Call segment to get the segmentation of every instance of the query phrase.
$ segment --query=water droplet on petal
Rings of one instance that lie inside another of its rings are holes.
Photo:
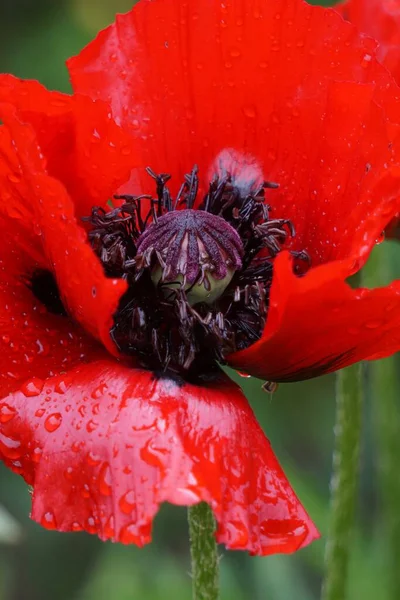
[[[16,410],[5,403],[0,404],[0,423],[4,424],[10,421],[14,418],[16,414]]]
[[[139,546],[143,544],[141,537],[137,532],[136,524],[132,523],[125,526],[121,529],[119,538],[121,543],[126,544],[131,544],[131,543],[139,545]]]
[[[43,417],[44,413],[45,415],[46,409],[42,408],[41,408],[39,409],[35,412],[35,416],[39,418]]]
[[[41,448],[40,447],[36,447],[33,451],[31,455],[33,462],[37,463],[39,462],[43,452]]]
[[[363,68],[367,68],[371,62],[372,58],[372,55],[368,54],[364,54],[361,61],[361,65]]]
[[[115,535],[115,520],[113,516],[111,516],[108,520],[104,528],[104,533],[107,538],[113,538]]]
[[[99,424],[95,421],[93,420],[89,420],[86,426],[86,430],[90,433],[96,430],[97,429]]]
[[[108,385],[104,382],[92,391],[91,396],[94,399],[99,399],[103,396],[105,392],[108,388]]]
[[[74,471],[72,467],[67,467],[67,468],[64,472],[64,476],[67,480],[71,480],[73,477],[73,475]]]
[[[249,539],[249,533],[247,528],[245,524],[238,520],[234,520],[226,524],[226,531],[229,537],[230,542],[234,543],[235,547],[241,548],[245,547],[248,543]]]
[[[121,510],[124,514],[131,514],[135,507],[135,501],[136,503],[135,495],[132,489],[126,493],[126,494],[121,497],[119,502],[119,506]]]
[[[378,328],[382,325],[382,321],[378,320],[376,320],[366,321],[365,326],[369,329],[374,329]]]
[[[44,381],[38,378],[32,378],[24,383],[21,387],[21,392],[27,397],[33,397],[37,396],[42,392],[44,385]]]
[[[57,525],[55,517],[53,513],[49,511],[47,511],[42,517],[40,523],[41,521],[41,525],[47,529],[51,530],[55,530],[57,527]]]
[[[86,528],[88,532],[93,534],[96,533],[97,533],[97,529],[96,522],[93,516],[92,516],[88,518],[86,523],[87,527]]]
[[[242,56],[241,55],[241,50],[235,47],[230,50],[230,56],[234,58]]]
[[[12,460],[20,458],[22,454],[21,442],[15,440],[0,433],[0,452],[6,457]]]
[[[62,415],[59,413],[53,413],[46,418],[44,425],[46,430],[50,433],[55,432],[60,426],[62,422]]]
[[[163,470],[165,467],[165,456],[168,452],[167,449],[154,447],[151,440],[148,440],[144,447],[140,451],[140,458],[150,465],[159,468]]]
[[[257,111],[255,106],[250,104],[246,105],[244,105],[242,109],[244,115],[249,118],[255,118],[257,115]]]
[[[53,390],[59,394],[65,394],[65,393],[67,390],[67,386],[64,380],[60,380],[55,386]]]
[[[21,176],[15,173],[9,173],[7,176],[7,177],[11,183],[16,183],[16,184],[21,182]]]
[[[95,454],[94,452],[90,451],[87,456],[87,463],[92,466],[97,466],[101,463],[101,459],[100,455]]]
[[[99,478],[99,491],[105,496],[110,496],[112,492],[112,480],[110,467],[108,463],[104,463],[100,471]]]

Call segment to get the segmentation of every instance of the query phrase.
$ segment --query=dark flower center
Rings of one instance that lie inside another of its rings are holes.
[[[61,316],[65,316],[68,315],[61,299],[57,283],[53,274],[47,270],[37,270],[32,275],[28,284],[33,294],[46,308],[50,313]]]
[[[146,169],[156,184],[156,196],[115,196],[123,205],[108,212],[98,207],[93,207],[91,217],[86,218],[93,226],[89,236],[94,250],[100,258],[107,276],[125,278],[130,285],[115,315],[111,335],[120,351],[125,355],[137,357],[146,368],[174,372],[187,378],[211,371],[216,361],[224,363],[229,354],[246,348],[260,338],[266,321],[272,277],[273,261],[289,237],[296,235],[290,220],[270,218],[271,207],[265,202],[265,189],[278,186],[268,181],[244,196],[230,175],[213,179],[204,200],[194,209],[198,190],[198,177],[196,166],[186,177],[174,201],[166,185],[171,176],[165,174],[156,175],[151,169]],[[303,269],[297,263],[297,270],[303,272],[309,265],[308,253],[292,252],[295,259],[304,263]]]

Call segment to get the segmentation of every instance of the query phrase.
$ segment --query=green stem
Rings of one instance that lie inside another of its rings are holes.
[[[400,600],[400,571],[399,567],[400,553],[400,483],[399,472],[400,450],[400,418],[398,412],[398,391],[396,367],[396,361],[393,356],[370,365],[373,396],[373,411],[377,445],[377,463],[378,487],[381,507],[380,514],[381,525],[385,539],[385,565],[388,570],[388,588],[390,592],[389,599],[394,600]]]
[[[384,562],[387,570],[389,598],[395,600],[400,599],[400,571],[399,567],[400,555],[400,483],[399,472],[400,450],[400,416],[398,408],[399,389],[398,372],[399,365],[397,360],[395,356],[381,360],[368,363],[372,393],[372,413],[376,444],[375,463],[377,471],[377,486],[380,504],[380,528],[385,539],[385,551]],[[393,272],[392,262],[398,258],[398,246],[392,247],[385,244],[371,258],[368,264],[366,272],[367,283],[373,285],[387,285],[393,278]],[[391,250],[395,252],[391,257]]]
[[[205,503],[201,503],[188,509],[189,531],[190,535],[192,566],[192,578],[193,600],[218,600],[219,596],[219,561],[217,547],[214,534],[215,526],[215,521],[210,507]]]
[[[347,587],[347,576],[351,535],[353,528],[355,508],[357,495],[360,446],[362,402],[362,365],[357,364],[341,371],[337,374],[336,387],[336,406],[335,447],[333,459],[333,470],[331,482],[331,519],[325,557],[325,576],[322,593],[322,600],[345,600]]]

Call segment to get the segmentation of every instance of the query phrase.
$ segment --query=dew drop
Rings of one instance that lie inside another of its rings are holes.
[[[92,534],[97,533],[96,521],[95,520],[93,516],[90,516],[87,520],[86,525],[87,523],[87,531]]]
[[[98,399],[102,397],[107,389],[108,389],[108,385],[104,382],[92,391],[91,396],[94,399]]]
[[[71,480],[73,477],[73,473],[74,471],[72,467],[67,467],[64,472],[64,476],[67,480]]]
[[[110,496],[112,492],[112,488],[111,484],[112,484],[111,472],[110,467],[108,463],[104,463],[100,471],[99,478],[99,492],[105,496]]]
[[[90,498],[90,489],[88,485],[89,484],[84,484],[81,490],[81,494],[83,498],[88,499],[86,498]]]
[[[75,521],[75,522],[72,523],[71,528],[72,531],[77,532],[83,531],[83,528],[81,524]]]
[[[35,416],[39,418],[43,417],[44,413],[45,415],[46,409],[42,408],[41,408],[39,409],[35,412]]]
[[[6,457],[12,460],[20,458],[22,454],[21,442],[15,440],[0,433],[0,452]]]
[[[95,421],[93,420],[89,420],[86,426],[86,430],[90,433],[96,430],[97,429],[99,424]]]
[[[44,381],[38,378],[33,378],[25,382],[21,387],[21,392],[27,397],[33,397],[37,396],[42,392],[44,385]]]
[[[167,453],[166,449],[157,448],[151,445],[151,440],[148,440],[144,447],[140,450],[140,458],[148,464],[152,466],[164,469],[165,465],[164,466],[165,456]]]
[[[93,452],[91,450],[87,455],[86,459],[88,464],[91,466],[98,466],[101,462],[101,457]]]
[[[33,462],[37,463],[39,462],[43,452],[41,448],[39,447],[37,447],[33,450],[32,454],[32,458]]]
[[[4,424],[9,422],[10,421],[14,418],[16,414],[16,410],[5,403],[4,403],[0,405],[0,423]]]
[[[235,547],[244,547],[248,544],[249,538],[249,533],[247,528],[245,524],[237,520],[229,522],[226,526],[227,532],[230,539],[230,542],[235,544]]]
[[[115,535],[115,520],[113,516],[111,516],[105,525],[104,529],[104,533],[107,538],[113,538]]]
[[[123,527],[120,531],[119,539],[121,543],[125,544],[129,544],[133,543],[138,545],[142,545],[141,536],[137,534],[137,530],[135,524],[131,523]]]
[[[55,517],[53,513],[49,511],[48,511],[42,516],[41,521],[41,525],[47,529],[51,530],[55,530],[57,527],[57,525]]]
[[[232,48],[230,51],[230,55],[232,58],[236,58],[241,56],[241,52],[240,49],[236,48]]]
[[[62,415],[59,413],[53,413],[46,418],[44,425],[46,430],[50,433],[54,432],[60,428],[62,421]]]
[[[67,390],[67,386],[64,380],[60,380],[55,386],[53,390],[59,394],[65,394],[65,393]]]
[[[253,105],[249,105],[251,104],[243,106],[242,110],[244,115],[249,118],[255,118],[257,115],[256,107]]]
[[[16,183],[16,184],[21,182],[21,176],[14,173],[9,173],[7,176],[8,180],[12,183]]]
[[[124,514],[131,514],[135,507],[135,495],[132,489],[126,493],[126,494],[121,497],[119,502],[119,506],[121,510]]]
[[[365,324],[366,328],[371,329],[375,329],[379,328],[382,324],[383,323],[379,320],[370,320],[372,321],[367,321]]]
[[[361,61],[361,65],[363,68],[367,68],[369,65],[372,59],[372,55],[368,54],[365,54],[362,59]]]

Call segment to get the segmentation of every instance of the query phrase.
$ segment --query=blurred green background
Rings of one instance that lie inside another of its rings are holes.
[[[7,527],[3,527],[4,518],[0,510],[0,596],[0,600],[159,600],[164,599],[185,600],[191,597],[189,551],[185,508],[163,506],[154,524],[154,542],[143,549],[103,543],[88,534],[59,534],[43,530],[28,519],[30,501],[27,487],[19,477],[10,473],[0,463],[0,503],[13,519],[6,518]],[[294,555],[254,559],[241,552],[227,552],[221,547],[222,600],[313,600],[319,597],[329,505],[329,484],[333,443],[334,407],[334,377],[328,376],[311,382],[281,386],[272,396],[262,391],[260,381],[235,377],[244,389],[295,490],[322,533],[322,539]],[[52,89],[69,90],[68,79],[64,61],[91,39],[98,29],[111,22],[115,12],[129,10],[133,0],[0,0],[0,70],[28,78],[36,78]],[[353,541],[349,600],[385,600],[387,552],[382,532],[380,502],[377,492],[377,465],[374,420],[377,399],[368,398],[365,406],[359,509],[357,513],[357,531]]]

